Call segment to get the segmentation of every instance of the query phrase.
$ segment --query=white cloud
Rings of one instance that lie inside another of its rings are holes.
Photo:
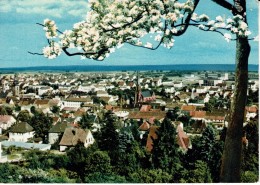
[[[12,12],[22,14],[36,14],[40,15],[57,17],[59,18],[68,14],[76,17],[83,16],[87,11],[88,10],[87,5],[87,0],[36,0],[38,1],[32,0],[18,0],[20,1],[12,0],[1,0],[0,3],[0,13],[5,13]]]
[[[12,8],[10,4],[5,4],[2,2],[0,2],[0,12],[9,12],[13,9]]]

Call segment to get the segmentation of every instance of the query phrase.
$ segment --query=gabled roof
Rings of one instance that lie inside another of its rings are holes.
[[[184,131],[183,130],[181,126],[182,125],[178,125],[176,131],[177,129],[178,134],[177,132],[177,142],[180,147],[185,150],[187,150],[189,146],[190,141],[188,137]]]
[[[151,151],[153,147],[153,140],[158,138],[157,133],[156,135],[156,131],[157,131],[159,127],[157,126],[151,126],[149,132],[147,139],[146,148],[146,149],[148,152],[152,152]]]
[[[60,122],[56,124],[57,125],[52,126],[50,130],[49,129],[49,133],[64,133],[65,130],[67,126],[67,123],[62,123]]]
[[[79,141],[83,143],[85,143],[87,136],[90,131],[91,134],[90,130],[84,130],[80,128],[75,128],[71,127],[73,128],[66,128],[61,140],[59,144],[59,145],[68,146],[75,146]]]
[[[13,126],[12,128],[11,126],[10,132],[15,133],[24,133],[31,132],[33,131],[33,127],[31,126],[26,122],[19,122]]]
[[[150,126],[150,124],[149,123],[145,121],[145,122],[142,123],[138,129],[141,131],[145,131],[149,130]]]

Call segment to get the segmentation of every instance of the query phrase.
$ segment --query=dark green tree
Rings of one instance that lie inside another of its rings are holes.
[[[194,164],[199,160],[205,162],[209,172],[211,173],[211,177],[214,183],[215,182],[219,182],[220,169],[221,165],[221,160],[223,149],[223,145],[224,145],[223,141],[217,141],[216,138],[216,132],[214,128],[210,125],[209,124],[203,132],[201,137],[194,137],[191,142],[192,144],[192,149],[189,149],[186,154],[182,155],[181,158],[186,169],[188,170],[192,170],[195,168]]]
[[[10,107],[6,106],[1,106],[0,109],[0,115],[12,115],[13,111],[14,110]]]
[[[47,140],[48,132],[50,129],[52,125],[52,118],[51,118],[47,116],[43,113],[37,113],[31,118],[30,123],[30,124],[33,128],[35,132],[35,136],[36,138],[38,137],[43,139],[41,140],[45,143],[49,142]]]
[[[179,114],[178,114],[180,110],[180,108],[179,107],[175,107],[173,110],[169,110],[166,114],[166,117],[172,121],[174,121],[178,118]]]
[[[29,122],[31,118],[29,111],[25,110],[24,110],[20,111],[20,112],[17,116],[17,121],[24,122]]]
[[[118,133],[116,130],[116,125],[115,127],[116,119],[112,114],[108,114],[106,115],[105,116],[106,119],[105,119],[104,123],[101,128],[101,137],[98,142],[98,145],[100,149],[105,151],[109,151],[109,155],[116,151],[117,151],[119,142]]]
[[[248,123],[244,128],[244,135],[245,135],[247,139],[247,143],[243,143],[242,163],[242,172],[243,182],[247,181],[246,180],[247,178],[249,181],[247,182],[253,182],[251,181],[253,180],[249,180],[253,174],[256,176],[259,176],[259,132],[258,120],[256,119],[251,119]]]
[[[106,174],[98,172],[94,172],[96,173],[89,174],[85,179],[85,182],[88,183],[127,183],[126,179],[125,178],[125,177],[117,175],[118,174]]]
[[[179,159],[179,154],[178,150],[179,146],[176,142],[176,131],[174,127],[169,119],[165,118],[161,125],[156,132],[156,133],[158,137],[157,139],[153,139],[153,148],[151,152],[152,156],[152,164],[155,169],[161,169],[168,173],[173,175],[173,182],[174,182],[178,181],[180,169],[183,168]]]
[[[211,183],[212,181],[210,172],[208,170],[207,163],[203,161],[199,160],[195,163],[193,170],[185,171],[184,176],[180,181],[182,183]]]
[[[132,183],[169,183],[171,181],[172,177],[169,173],[166,172],[161,169],[141,169],[137,170],[131,174],[130,173],[129,181]]]
[[[85,166],[85,172],[88,174],[92,174],[96,172],[98,172],[104,174],[110,174],[111,172],[112,167],[110,162],[110,158],[107,152],[103,151],[96,151],[92,153],[87,158]]]
[[[84,113],[86,114],[83,114],[80,121],[78,122],[81,128],[86,129],[90,129],[91,131],[93,124],[94,120],[92,115],[87,114],[89,113]]]
[[[51,110],[54,114],[58,114],[60,111],[60,107],[56,105],[52,107]]]
[[[78,142],[78,144],[74,147],[66,151],[66,153],[68,157],[68,168],[73,171],[77,173],[81,180],[82,181],[84,181],[85,175],[85,169],[84,167],[86,166],[88,158],[91,154],[92,153],[97,149],[95,145],[85,148],[83,143],[82,142]]]

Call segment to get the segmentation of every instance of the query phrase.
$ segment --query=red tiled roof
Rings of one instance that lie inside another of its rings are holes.
[[[157,139],[158,137],[156,133],[156,131],[157,131],[159,127],[157,126],[151,126],[149,132],[147,139],[146,148],[147,151],[150,152],[151,152],[151,151],[153,147],[153,139]]]
[[[206,111],[190,111],[190,116],[194,118],[205,118],[206,114]]]
[[[189,146],[189,139],[185,132],[183,130],[181,126],[179,125],[178,124],[177,131],[178,129],[177,138],[177,142],[180,147],[185,150],[187,150]]]
[[[149,119],[153,117],[158,120],[160,120],[164,118],[165,118],[166,114],[166,112],[162,111],[158,112],[130,112],[128,118],[131,119]]]
[[[150,126],[148,122],[147,124],[146,120],[145,123],[144,121],[138,129],[142,131],[145,131],[149,130]]]
[[[182,105],[181,108],[182,111],[195,111],[196,110],[196,106],[192,105]]]

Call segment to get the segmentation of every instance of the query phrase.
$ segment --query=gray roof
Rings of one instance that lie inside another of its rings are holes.
[[[75,146],[78,142],[79,141],[83,142],[84,143],[89,132],[91,133],[88,129],[84,130],[80,128],[74,128],[70,127],[72,128],[66,128],[61,140],[59,144],[59,145],[66,146]]]
[[[151,97],[152,95],[153,94],[149,91],[142,91],[142,96],[145,97]]]
[[[11,126],[10,132],[15,133],[22,133],[31,132],[33,131],[33,127],[31,126],[26,122],[20,122],[16,123],[12,128]]]
[[[1,144],[6,147],[13,146],[19,147],[27,149],[33,149],[46,150],[50,150],[51,145],[50,144],[46,144],[30,143],[21,142],[11,141],[2,141]]]
[[[67,126],[67,123],[63,123],[59,122],[58,123],[51,127],[51,130],[50,128],[49,133],[64,133],[65,130]]]

